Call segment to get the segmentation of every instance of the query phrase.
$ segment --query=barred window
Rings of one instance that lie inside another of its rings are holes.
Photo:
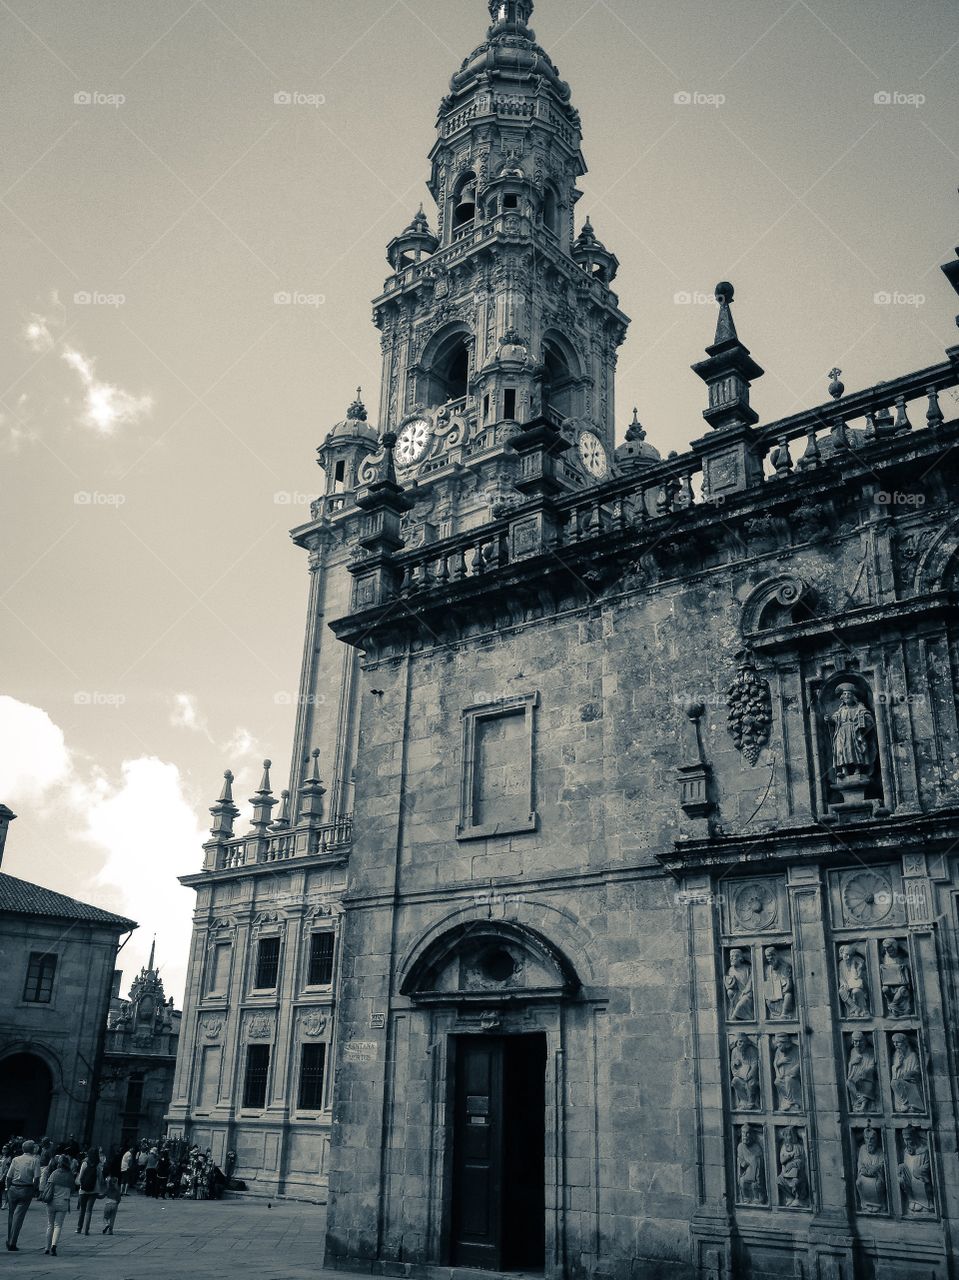
[[[334,934],[331,930],[311,934],[308,976],[308,985],[328,985],[332,983],[334,950]]]
[[[266,1104],[267,1084],[270,1056],[270,1045],[253,1044],[248,1046],[243,1096],[243,1106],[247,1108],[262,1109]]]
[[[57,956],[49,953],[31,953],[28,968],[23,997],[24,1001],[36,1003],[50,1003],[57,963]]]
[[[268,937],[260,940],[258,947],[255,983],[256,989],[272,989],[276,987],[279,973],[280,943],[280,937]]]
[[[323,1105],[323,1090],[325,1069],[326,1043],[309,1043],[302,1046],[298,1102],[299,1110],[321,1110]]]

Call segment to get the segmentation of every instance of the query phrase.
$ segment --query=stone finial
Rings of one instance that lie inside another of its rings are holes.
[[[217,801],[209,810],[214,819],[211,834],[214,838],[223,839],[232,838],[234,821],[239,814],[239,810],[234,802],[232,790],[234,774],[228,769],[223,775],[224,781]]]
[[[727,342],[739,340],[731,310],[731,304],[734,298],[734,287],[731,283],[723,281],[715,285],[715,297],[720,306],[714,345],[718,345]]]
[[[356,395],[356,399],[352,402],[347,411],[347,419],[355,421],[366,421],[368,416],[366,408],[362,400],[362,389],[358,385]]]
[[[638,407],[634,407],[633,412],[633,418],[627,429],[625,439],[630,442],[640,442],[646,439],[647,434],[638,417]]]
[[[263,772],[259,786],[255,794],[250,800],[253,810],[253,816],[251,822],[251,829],[257,834],[265,834],[270,824],[271,814],[273,808],[278,802],[272,793],[270,777],[271,760],[267,759],[263,761]]]
[[[277,817],[271,824],[271,830],[276,831],[281,831],[290,827],[290,790],[282,790],[281,795],[280,808]]]
[[[323,816],[323,799],[325,792],[319,773],[319,764],[320,752],[318,748],[312,751],[312,767],[299,789],[298,822],[305,822],[315,825],[321,821]]]
[[[494,25],[505,23],[511,25],[527,25],[532,14],[534,6],[534,0],[488,0],[488,6],[491,19]]]
[[[842,370],[835,366],[829,373],[830,382],[828,386],[828,394],[835,400],[841,399],[845,391],[845,387],[840,378]]]

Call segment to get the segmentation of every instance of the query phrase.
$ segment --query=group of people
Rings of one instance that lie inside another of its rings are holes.
[[[76,1235],[89,1235],[94,1206],[98,1199],[104,1200],[102,1233],[112,1235],[121,1196],[119,1156],[108,1161],[96,1147],[82,1153],[76,1143],[63,1144],[55,1149],[50,1139],[44,1137],[39,1144],[29,1139],[7,1144],[0,1154],[0,1196],[6,1199],[8,1214],[6,1247],[8,1251],[19,1251],[18,1239],[32,1201],[38,1198],[46,1209],[47,1223],[44,1254],[56,1256],[64,1223],[76,1194],[78,1208]]]
[[[95,1147],[83,1152],[75,1139],[56,1147],[48,1137],[36,1142],[25,1138],[7,1142],[0,1153],[0,1209],[6,1204],[8,1212],[6,1250],[19,1251],[18,1239],[33,1199],[39,1199],[47,1214],[45,1253],[55,1257],[65,1221],[77,1199],[76,1235],[89,1235],[95,1202],[103,1200],[103,1235],[112,1235],[121,1199],[139,1187],[147,1197],[164,1199],[182,1196],[198,1199],[221,1199],[228,1180],[213,1160],[210,1151],[202,1152],[196,1145],[187,1151],[183,1142],[144,1144],[107,1155]]]

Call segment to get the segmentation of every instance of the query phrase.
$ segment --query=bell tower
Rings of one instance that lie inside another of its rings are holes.
[[[440,105],[428,187],[435,203],[434,227],[422,210],[388,248],[391,274],[373,308],[384,355],[379,425],[397,433],[396,461],[401,480],[415,477],[418,483],[443,471],[448,460],[469,468],[508,453],[508,440],[526,423],[542,415],[562,428],[571,446],[563,470],[570,488],[603,478],[613,464],[615,359],[629,324],[611,287],[619,263],[589,224],[576,236],[577,181],[585,174],[580,119],[569,88],[530,27],[533,0],[489,0],[490,25],[484,42],[465,58]]]

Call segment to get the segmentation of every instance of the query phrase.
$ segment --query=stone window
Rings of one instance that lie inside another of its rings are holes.
[[[307,985],[314,986],[326,986],[332,984],[335,936],[329,929],[311,934]]]
[[[471,839],[536,830],[537,816],[534,805],[534,720],[538,697],[536,693],[467,708],[463,713],[463,765],[460,814],[457,839]]]
[[[254,987],[259,990],[275,989],[277,985],[279,969],[280,951],[280,938],[276,936],[261,938],[258,945],[256,970]]]
[[[251,1044],[247,1048],[246,1070],[244,1082],[243,1099],[244,1108],[259,1110],[265,1108],[270,1057],[270,1046],[266,1044]]]
[[[57,963],[57,956],[50,953],[31,953],[29,961],[23,996],[25,1002],[50,1004],[52,998],[53,986]]]
[[[298,1100],[299,1110],[317,1111],[322,1109],[326,1056],[326,1043],[307,1043],[302,1045]]]

